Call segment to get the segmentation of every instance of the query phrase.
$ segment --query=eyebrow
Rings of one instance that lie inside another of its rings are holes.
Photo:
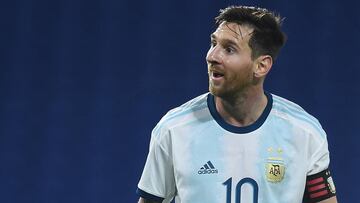
[[[237,43],[232,40],[228,39],[223,39],[221,40],[222,44],[232,45],[238,48],[240,48]],[[210,37],[212,39],[217,39],[216,35],[215,34],[211,34]]]

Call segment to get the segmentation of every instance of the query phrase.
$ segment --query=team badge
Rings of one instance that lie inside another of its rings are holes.
[[[280,157],[279,156],[280,155],[282,154],[282,150],[280,149],[278,149],[276,154],[279,155],[276,157],[269,157],[267,160],[265,168],[266,168],[266,177],[267,181],[275,183],[278,183],[282,181],[284,177],[285,173],[285,165],[284,160]],[[267,150],[271,153],[274,151],[270,149],[272,148],[268,148],[271,150]]]

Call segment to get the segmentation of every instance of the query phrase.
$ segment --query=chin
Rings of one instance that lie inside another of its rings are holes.
[[[221,88],[217,88],[212,86],[209,86],[209,92],[213,95],[219,97],[221,97],[225,95],[225,93]]]
[[[219,98],[226,99],[232,99],[235,97],[233,96],[239,95],[237,94],[243,90],[227,89],[217,87],[209,86],[209,92],[213,95]]]

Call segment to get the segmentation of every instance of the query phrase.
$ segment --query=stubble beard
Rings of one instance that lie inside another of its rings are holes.
[[[209,92],[213,95],[220,98],[227,100],[233,100],[231,99],[236,96],[239,91],[240,90],[235,90],[239,88],[235,88],[219,87],[214,87],[210,81],[209,86]]]
[[[213,95],[215,96],[229,101],[234,100],[240,95],[241,95],[247,92],[253,85],[253,80],[252,75],[249,75],[243,78],[236,78],[232,79],[233,84],[236,81],[241,81],[241,82],[230,85],[231,82],[226,80],[223,82],[225,83],[218,86],[214,86],[209,77],[209,92]]]

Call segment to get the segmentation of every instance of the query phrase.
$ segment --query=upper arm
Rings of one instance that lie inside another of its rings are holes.
[[[318,134],[314,131],[313,138],[314,138],[310,144],[309,154],[311,155],[310,161],[309,163],[304,196],[304,202],[311,203],[315,202],[328,203],[337,203],[336,196],[336,190],[335,185],[330,173],[329,168],[330,160],[327,140],[326,138],[326,134],[323,130],[323,132]]]
[[[173,198],[176,192],[175,179],[172,158],[171,144],[170,133],[168,129],[160,127],[153,130],[150,145],[148,156],[139,182],[137,192],[139,196],[145,199],[151,200],[151,202],[160,202],[164,201],[164,199],[168,200]]]
[[[335,195],[334,197],[332,197],[328,199],[318,202],[320,203],[337,203],[337,200]]]

